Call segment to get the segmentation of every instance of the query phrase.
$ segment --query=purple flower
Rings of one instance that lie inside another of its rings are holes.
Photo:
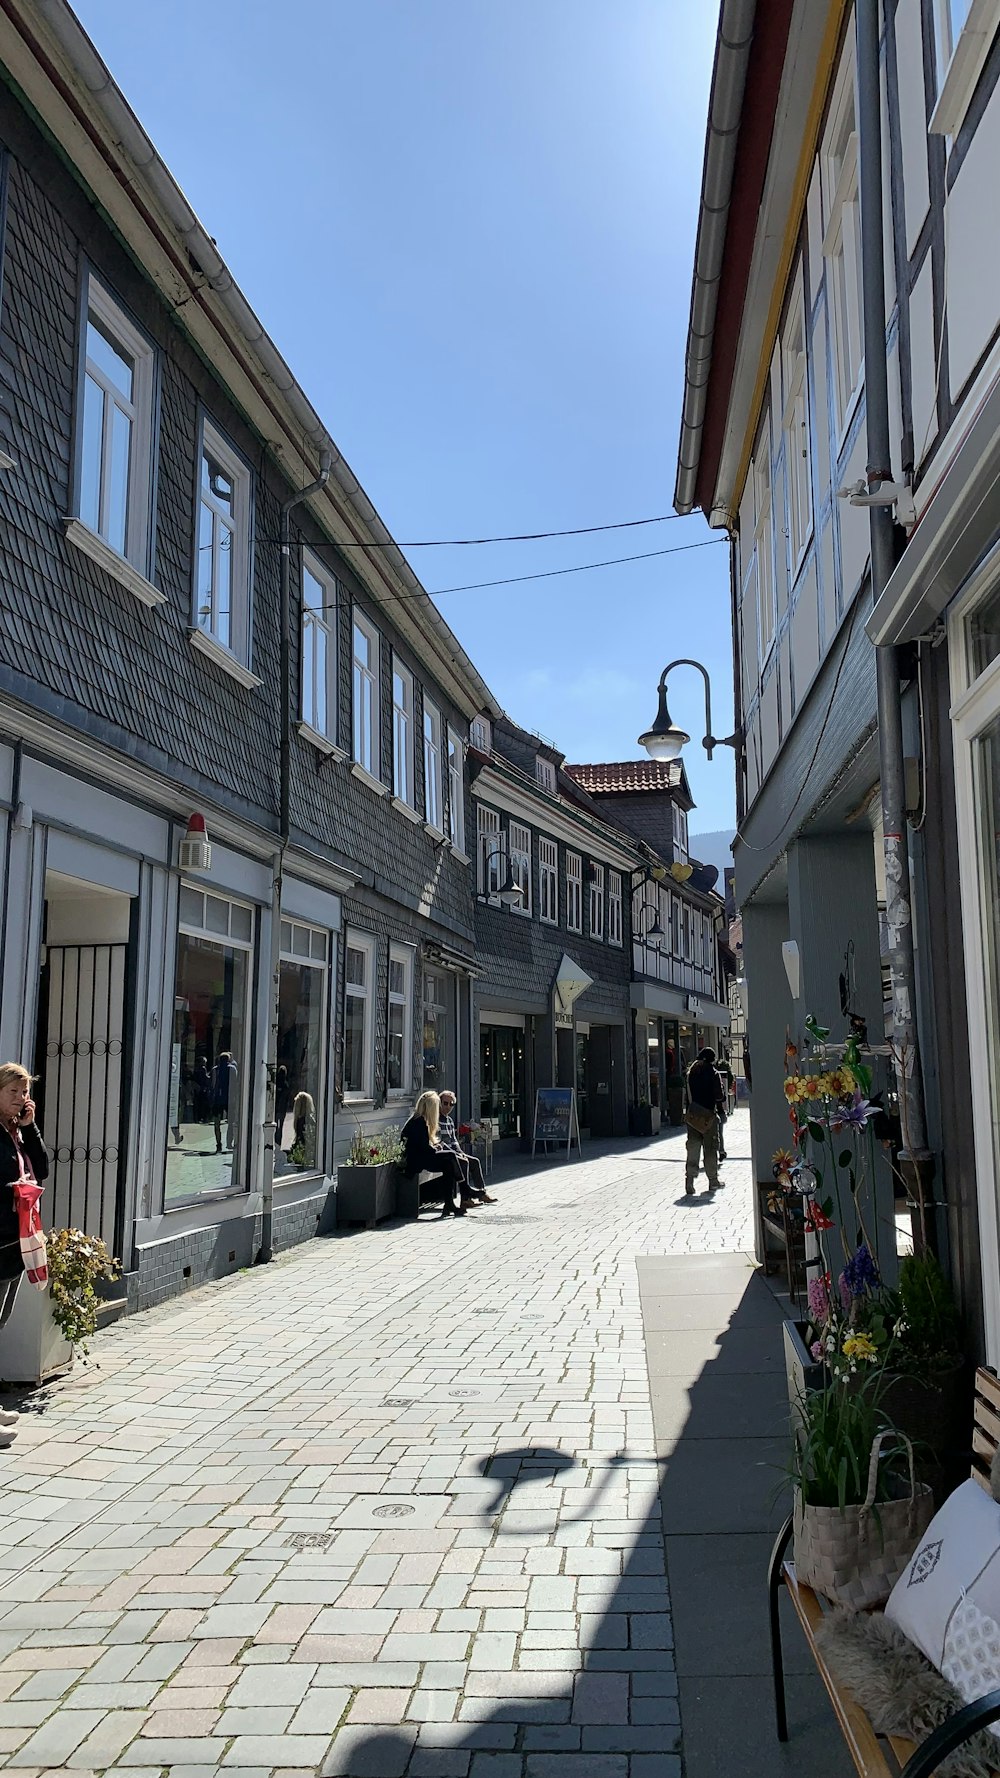
[[[815,1340],[810,1347],[810,1353],[814,1360],[818,1362],[823,1359],[824,1353],[823,1343],[819,1340]]]
[[[829,1283],[828,1275],[814,1277],[809,1281],[807,1294],[809,1307],[813,1320],[821,1324],[829,1318],[830,1310]]]
[[[847,1261],[840,1279],[842,1296],[846,1288],[848,1300],[864,1297],[868,1292],[877,1289],[880,1283],[878,1271],[869,1249],[865,1243],[861,1243],[852,1258]]]
[[[869,1117],[875,1109],[862,1095],[860,1089],[856,1089],[852,1101],[848,1104],[842,1104],[831,1122],[831,1130],[838,1132],[846,1128],[860,1130],[866,1129]]]

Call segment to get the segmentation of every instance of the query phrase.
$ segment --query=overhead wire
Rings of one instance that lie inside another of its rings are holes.
[[[657,524],[688,516],[674,512],[652,517],[531,533],[445,539],[429,539],[401,542],[391,539],[384,542],[351,541],[337,546],[348,548],[427,548],[476,546],[510,542],[533,541],[592,534]]]

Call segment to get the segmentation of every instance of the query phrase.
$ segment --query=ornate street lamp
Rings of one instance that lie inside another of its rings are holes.
[[[691,740],[690,735],[673,722],[669,712],[666,696],[666,683],[669,673],[677,666],[688,665],[700,672],[705,683],[705,711],[706,731],[702,743],[710,760],[717,745],[726,745],[738,749],[742,743],[742,734],[738,731],[727,737],[714,737],[712,730],[709,675],[703,664],[688,658],[673,660],[663,671],[658,682],[658,709],[653,723],[650,728],[638,737],[638,742],[653,759],[668,761],[677,758],[685,745]]]
[[[516,906],[523,898],[523,890],[511,875],[508,856],[504,847],[498,843],[484,851],[484,877],[487,884],[486,893],[487,899],[494,895],[506,906]],[[489,864],[494,857],[498,857],[503,861],[505,874],[503,880],[495,890],[491,891],[488,886]]]
[[[641,943],[646,943],[652,939],[658,939],[664,936],[659,919],[659,913],[657,905],[644,900],[633,915],[633,926],[640,926],[635,935]],[[646,927],[639,924],[643,916],[652,913],[653,919]]]

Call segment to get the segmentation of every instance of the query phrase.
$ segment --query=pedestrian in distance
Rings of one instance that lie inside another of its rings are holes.
[[[463,1198],[466,1202],[493,1204],[497,1201],[486,1189],[481,1162],[475,1155],[468,1154],[462,1149],[456,1128],[454,1114],[457,1101],[454,1093],[447,1089],[440,1092],[440,1118],[438,1142],[440,1148],[455,1154],[464,1173]]]
[[[234,1142],[235,1108],[237,1067],[230,1052],[224,1050],[218,1057],[212,1076],[212,1109],[216,1142],[216,1153],[223,1153],[222,1126],[225,1121],[227,1127],[227,1149],[232,1150]]]
[[[725,1052],[722,1052],[716,1065],[723,1089],[724,1102],[718,1117],[718,1151],[720,1160],[725,1160],[727,1156],[725,1141],[725,1126],[732,1109],[735,1086],[735,1079]]]
[[[20,1063],[0,1064],[0,1329],[11,1315],[24,1269],[14,1186],[20,1182],[40,1184],[49,1173],[49,1155],[35,1120],[35,1106],[31,1093],[32,1078]],[[0,1447],[8,1446],[16,1435],[18,1414],[0,1408]]]
[[[195,1122],[202,1123],[208,1120],[211,1111],[212,1081],[205,1056],[199,1056],[191,1077],[193,1096],[193,1113]]]
[[[719,1158],[718,1113],[725,1103],[722,1082],[715,1065],[715,1051],[704,1047],[687,1072],[688,1103],[685,1118],[687,1129],[685,1191],[688,1196],[694,1193],[694,1182],[703,1161],[710,1191],[715,1191],[721,1184],[718,1173]]]
[[[424,1171],[441,1175],[444,1197],[442,1217],[467,1214],[462,1199],[464,1175],[456,1154],[438,1147],[440,1120],[440,1101],[437,1092],[426,1090],[417,1098],[412,1115],[404,1125],[401,1134],[404,1149],[403,1172],[408,1179],[418,1178]]]

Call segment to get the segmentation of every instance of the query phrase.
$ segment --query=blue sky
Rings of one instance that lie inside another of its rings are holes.
[[[675,0],[292,0],[172,1],[168,7],[137,8],[132,0],[75,0],[83,23],[388,526],[400,542],[558,529],[646,517],[671,511],[692,258],[716,7]],[[711,546],[561,578],[442,596],[442,612],[509,714],[580,760],[636,757],[635,736],[653,717],[658,670],[675,655],[696,655],[712,672],[717,733],[732,727],[727,549]],[[464,549],[407,550],[428,591],[704,541],[711,534],[694,518],[594,536]],[[732,753],[724,749],[710,766],[697,746],[686,761],[698,806],[692,830],[726,827],[733,819]],[[698,740],[704,730],[699,679],[678,673],[670,708]]]

